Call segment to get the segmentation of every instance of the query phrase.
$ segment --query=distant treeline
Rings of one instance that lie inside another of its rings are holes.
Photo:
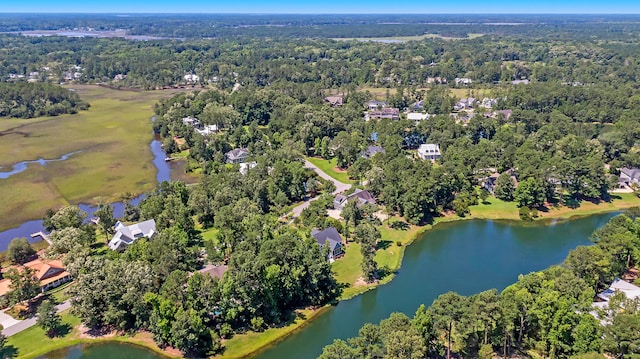
[[[76,113],[80,110],[85,110],[89,108],[89,104],[81,100],[77,94],[59,86],[43,83],[7,83],[0,82],[0,117],[29,118],[44,116],[55,116],[63,114],[71,114]]]

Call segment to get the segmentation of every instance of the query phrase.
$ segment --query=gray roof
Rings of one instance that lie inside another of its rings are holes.
[[[119,250],[124,248],[132,243],[138,238],[143,237],[151,238],[156,232],[156,224],[154,218],[149,220],[137,223],[127,226],[119,221],[116,223],[115,228],[116,232],[108,245],[113,250]]]
[[[227,158],[232,159],[237,159],[242,157],[248,155],[249,152],[248,149],[244,148],[236,148],[226,153]]]
[[[623,174],[627,176],[632,179],[640,179],[640,169],[636,168],[625,168],[627,167],[620,169],[621,174]]]
[[[372,204],[376,204],[376,200],[370,192],[366,190],[357,189],[351,194],[346,196],[341,194],[339,194],[335,197],[334,202],[341,204],[345,203],[347,201],[352,199],[356,199],[358,203],[357,204],[358,207],[363,204],[367,203]]]
[[[317,229],[313,229],[311,233],[312,236],[317,242],[320,246],[325,246],[328,241],[329,246],[332,251],[339,245],[342,245],[342,239],[339,233],[335,227],[329,227],[321,231]]]
[[[368,146],[366,150],[363,152],[362,157],[366,158],[370,158],[374,156],[377,153],[385,153],[385,149],[379,146]]]
[[[203,268],[198,271],[203,274],[207,274],[214,278],[222,279],[222,278],[224,274],[228,269],[228,267],[224,265],[214,265],[208,264],[210,265],[207,265]]]

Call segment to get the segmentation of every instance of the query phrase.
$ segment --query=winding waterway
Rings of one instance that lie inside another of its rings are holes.
[[[40,219],[27,221],[17,227],[0,232],[0,251],[5,251],[12,239],[20,237],[25,237],[32,243],[39,241],[41,238],[31,238],[29,234],[44,231],[43,221]],[[161,147],[161,142],[155,138],[150,145],[150,149],[154,156],[153,163],[158,171],[156,177],[158,183],[165,181],[169,181],[171,176],[171,165],[164,160],[167,156]],[[79,204],[80,208],[87,213],[87,220],[90,219],[99,207],[86,204]],[[114,209],[114,215],[117,219],[122,216],[124,212],[124,204],[121,202],[116,202],[111,204]],[[55,160],[42,160],[21,162],[25,166],[22,171],[26,170],[27,163],[35,162],[43,165],[47,162],[65,160],[76,151]],[[131,201],[132,204],[137,205],[145,196],[141,195]],[[12,173],[10,172],[0,172],[0,176],[3,173]],[[13,171],[15,171],[18,164],[16,164]],[[18,168],[22,168],[21,164]],[[44,163],[39,162],[44,161]]]
[[[11,171],[0,171],[0,179],[4,179],[8,178],[13,175],[20,173],[26,170],[29,164],[38,164],[44,167],[47,163],[54,162],[64,161],[74,154],[81,152],[82,151],[77,151],[62,155],[59,159],[49,159],[49,160],[41,158],[37,160],[25,161],[19,162],[13,165]]]
[[[477,220],[456,222],[438,225],[407,248],[401,269],[390,283],[332,307],[299,331],[254,357],[264,359],[298,359],[315,358],[322,352],[322,347],[332,342],[336,338],[346,338],[355,336],[362,325],[368,322],[377,323],[395,311],[404,312],[411,317],[420,304],[429,305],[439,295],[449,291],[455,291],[464,295],[469,295],[493,288],[500,290],[517,281],[518,275],[540,270],[563,261],[569,251],[577,246],[592,244],[588,239],[593,230],[603,225],[616,214],[609,213],[545,225],[524,226],[520,223]]]

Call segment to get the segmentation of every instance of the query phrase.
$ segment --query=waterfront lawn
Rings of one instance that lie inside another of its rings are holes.
[[[223,341],[224,350],[222,354],[215,356],[215,358],[226,359],[233,359],[244,358],[262,349],[266,346],[275,344],[279,340],[302,327],[306,324],[310,322],[312,318],[321,313],[328,307],[324,307],[319,309],[305,309],[296,311],[296,319],[291,323],[282,327],[270,328],[262,332],[249,332],[242,334],[238,334],[228,340]]]
[[[321,158],[315,157],[307,157],[307,160],[324,172],[328,175],[340,182],[345,183],[351,183],[349,177],[346,172],[339,172],[335,170],[336,165],[338,161],[334,158],[330,160],[326,160]]]
[[[77,114],[29,119],[3,119],[0,123],[0,131],[4,131],[0,145],[0,166],[10,168],[16,162],[41,158],[54,159],[71,152],[80,151],[65,161],[48,163],[45,167],[30,163],[28,170],[0,181],[0,195],[4,205],[0,207],[0,231],[10,228],[30,219],[41,218],[45,209],[72,203],[95,203],[97,199],[116,200],[125,192],[138,193],[153,189],[156,184],[149,143],[152,138],[150,117],[153,113],[152,106],[160,99],[171,95],[177,91],[119,91],[95,86],[75,85],[69,87],[76,90],[80,97],[91,104],[90,109]]]

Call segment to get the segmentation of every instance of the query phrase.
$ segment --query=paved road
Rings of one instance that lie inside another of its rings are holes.
[[[321,170],[314,165],[312,163],[305,159],[305,168],[313,169],[320,177],[326,180],[332,181],[337,189],[331,193],[334,195],[343,192],[351,188],[353,186],[350,184],[346,184],[338,181]],[[292,218],[295,218],[299,216],[303,210],[309,206],[311,202],[319,198],[320,197],[315,197],[310,199],[305,199],[305,202],[297,206],[292,209]]]
[[[11,336],[20,332],[35,325],[36,325],[36,318],[34,317],[25,320],[19,321],[15,324],[8,327],[6,327],[2,330],[2,334],[7,337]],[[56,306],[57,308],[57,312],[59,313],[70,308],[71,306],[70,300],[68,300]]]

